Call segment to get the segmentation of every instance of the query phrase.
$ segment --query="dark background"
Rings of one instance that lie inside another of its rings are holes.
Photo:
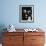
[[[22,7],[22,20],[28,20],[29,15],[30,16],[32,21],[32,7]],[[23,12],[23,10],[26,10],[26,13]],[[26,14],[28,15],[26,19],[25,13]],[[28,14],[29,9],[31,12]]]

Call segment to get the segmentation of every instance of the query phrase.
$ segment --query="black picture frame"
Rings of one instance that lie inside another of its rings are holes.
[[[34,22],[34,5],[19,5],[19,22],[28,23]]]

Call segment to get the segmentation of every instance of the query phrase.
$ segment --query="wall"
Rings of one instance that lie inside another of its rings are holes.
[[[17,28],[23,28],[36,27],[42,27],[46,28],[46,20],[45,22],[46,18],[46,12],[45,14],[46,10],[46,5],[45,7],[46,1],[42,0],[43,1],[39,0],[27,0],[29,1],[25,0],[1,0],[1,9],[0,22],[0,26],[2,24],[6,26],[10,24],[12,24]],[[34,5],[34,23],[20,23],[19,20],[19,5]]]
[[[26,28],[30,28],[28,27],[33,28],[38,28],[36,27],[42,28],[46,33],[46,7],[45,3],[46,5],[46,0],[0,0],[0,32],[3,26],[3,28],[10,24],[12,24],[16,27],[14,28],[23,28],[21,29]],[[19,5],[34,5],[34,23],[20,23],[19,20]]]

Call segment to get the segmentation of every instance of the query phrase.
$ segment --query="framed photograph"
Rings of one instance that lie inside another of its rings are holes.
[[[34,22],[34,5],[20,5],[19,8],[19,21],[21,22],[25,22],[23,23],[27,22],[25,23],[29,22],[32,23],[30,22]]]

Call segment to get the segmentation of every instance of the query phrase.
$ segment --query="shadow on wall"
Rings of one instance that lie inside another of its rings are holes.
[[[2,40],[3,32],[7,31],[5,30],[7,29],[4,30],[4,28],[6,28],[4,24],[0,24],[0,43],[2,43]]]

